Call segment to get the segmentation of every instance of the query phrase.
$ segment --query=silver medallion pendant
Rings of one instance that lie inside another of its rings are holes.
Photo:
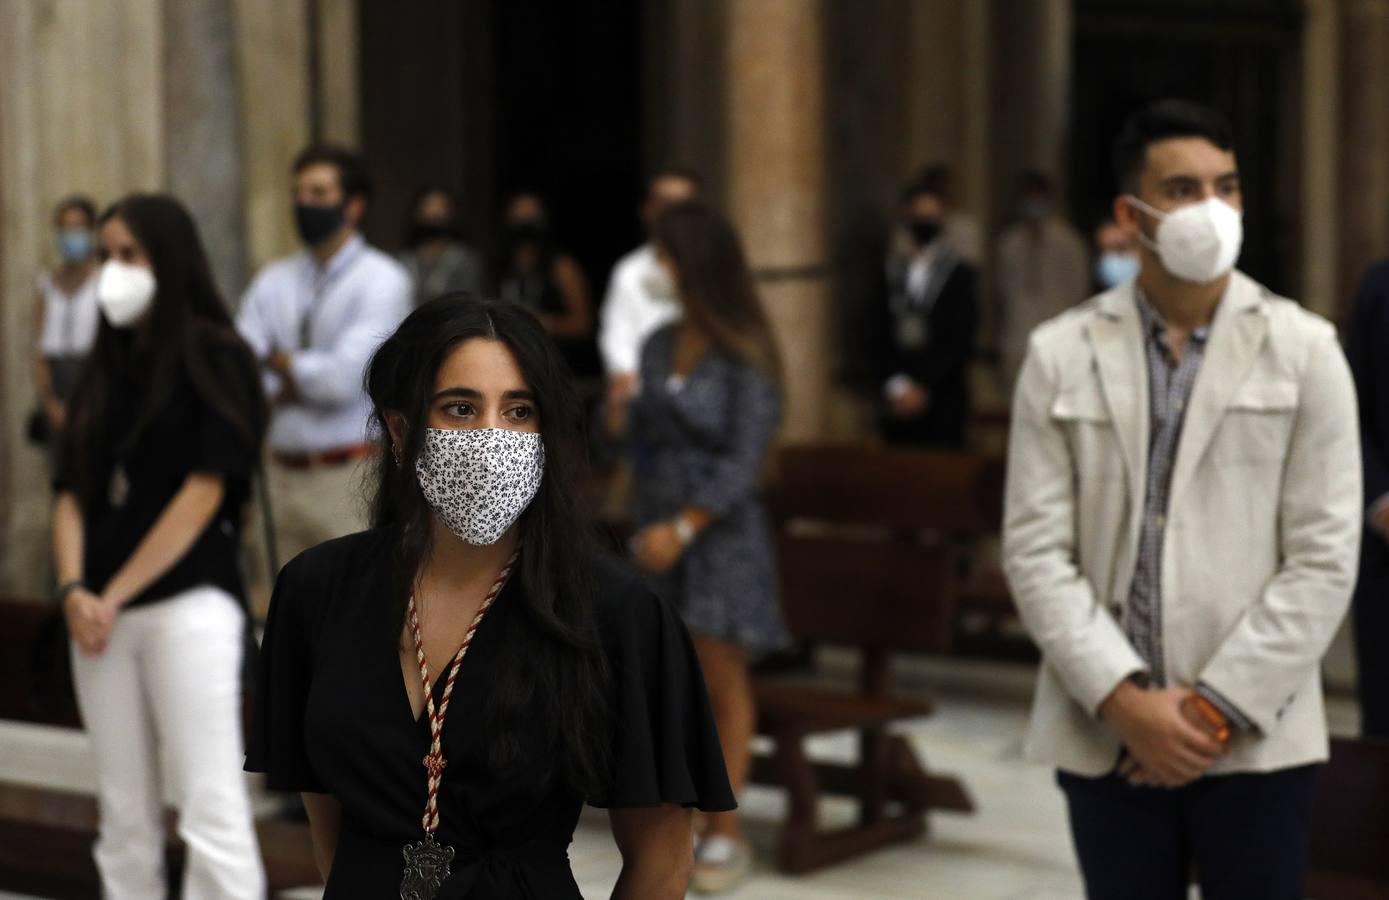
[[[116,509],[122,508],[127,501],[130,491],[130,483],[123,466],[117,465],[113,470],[108,489],[108,499],[110,506]]]
[[[450,864],[456,854],[454,848],[437,843],[432,834],[426,834],[425,839],[413,845],[407,844],[403,849],[405,868],[400,894],[401,900],[434,900],[443,883],[451,873]]]
[[[897,341],[900,347],[905,350],[918,350],[925,346],[929,338],[929,322],[924,314],[913,312],[903,316],[898,320],[896,330]]]

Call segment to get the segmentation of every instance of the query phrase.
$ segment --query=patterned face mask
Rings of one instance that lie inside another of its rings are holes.
[[[415,469],[422,492],[440,520],[463,541],[477,545],[495,544],[526,510],[538,492],[544,472],[545,454],[541,434],[500,429],[451,430],[430,428]]]

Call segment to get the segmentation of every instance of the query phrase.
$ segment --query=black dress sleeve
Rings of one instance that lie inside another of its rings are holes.
[[[704,679],[688,633],[676,613],[633,575],[616,581],[600,600],[598,617],[611,668],[614,708],[613,778],[605,796],[591,799],[592,805],[609,808],[629,808],[676,804],[709,812],[729,811],[737,805],[728,781],[717,729],[711,712]]]
[[[304,717],[313,668],[314,650],[312,636],[313,585],[321,583],[300,570],[313,559],[300,556],[284,567],[275,584],[260,650],[258,689],[247,738],[246,771],[266,773],[268,787],[274,790],[325,793],[308,757],[304,737]]]
[[[193,471],[220,475],[230,478],[250,478],[257,462],[257,456],[252,439],[217,410],[205,405],[200,413],[196,429],[196,447]]]
[[[232,423],[229,410],[224,411],[206,398],[198,398],[194,431],[195,441],[193,470],[233,478],[249,478],[256,468],[260,449],[255,432],[264,417],[263,400],[253,361],[239,339],[230,345],[212,335],[200,335],[200,348],[221,390],[220,404],[233,404],[239,423]]]

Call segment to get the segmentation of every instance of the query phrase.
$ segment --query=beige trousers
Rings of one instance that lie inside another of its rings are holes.
[[[357,461],[299,469],[285,467],[271,458],[266,461],[265,476],[275,534],[276,560],[280,567],[309,548],[332,539],[364,530],[367,526],[371,470],[376,458],[372,456]],[[272,586],[268,570],[269,562],[259,498],[257,496],[246,528],[249,573],[248,588],[253,614],[262,619],[267,611]]]

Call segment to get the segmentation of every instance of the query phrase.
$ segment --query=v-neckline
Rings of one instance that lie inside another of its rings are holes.
[[[415,715],[407,679],[419,680],[420,675],[417,662],[409,672],[402,666],[399,648],[396,654],[395,667],[400,677],[397,680],[398,689],[401,693],[405,712],[416,728],[422,725],[428,728],[428,698],[433,697],[436,710],[442,701],[440,694],[441,686],[447,681],[446,676],[457,655],[457,647],[441,672],[431,672],[432,681],[419,714]],[[476,651],[476,644],[489,629],[489,623],[494,617],[502,600],[510,587],[509,581],[498,595],[491,609],[478,626],[473,646],[460,665],[459,679],[461,683],[463,666]],[[409,658],[414,659],[413,652]]]

